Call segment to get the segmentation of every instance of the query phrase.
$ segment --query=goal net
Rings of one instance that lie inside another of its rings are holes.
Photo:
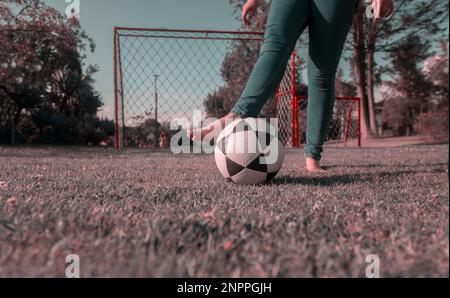
[[[258,56],[263,36],[263,32],[247,32],[126,28],[114,28],[114,73],[115,95],[115,141],[117,150],[126,147],[155,148],[169,147],[170,139],[177,131],[171,130],[170,124],[177,123],[178,130],[189,125],[200,126],[203,118],[212,117],[220,117],[226,114],[240,97]],[[262,117],[270,117],[276,114],[279,119],[281,140],[288,147],[299,147],[304,141],[305,116],[307,99],[295,96],[295,58],[293,58],[276,95],[268,101],[262,112]],[[329,136],[330,141],[345,144],[349,141],[358,137],[358,108],[357,99],[348,98],[337,101],[334,118]]]

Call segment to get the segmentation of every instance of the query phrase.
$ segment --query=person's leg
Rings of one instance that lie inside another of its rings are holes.
[[[292,53],[298,39],[307,26],[309,18],[310,4],[310,0],[272,0],[270,6],[264,39],[258,59],[245,88],[241,97],[232,110],[233,114],[243,117],[257,117],[260,111],[271,95],[275,93],[276,89],[283,78],[288,61]]]
[[[309,30],[309,51],[308,74],[309,98],[308,103],[307,132],[305,154],[307,158],[307,166],[309,170],[318,170],[323,150],[323,145],[325,141],[333,111],[335,99],[335,80],[337,68],[342,54],[344,44],[350,28],[355,11],[356,5],[356,0],[311,0]]]
[[[223,126],[227,119],[238,117],[257,117],[260,111],[271,95],[274,94],[284,75],[288,60],[300,35],[305,29],[308,23],[309,17],[309,6],[310,0],[272,0],[270,6],[264,39],[261,48],[258,59],[244,90],[240,98],[232,110],[230,114],[210,125],[201,129],[188,132],[189,137],[193,140],[202,139],[205,135],[217,130],[214,126]]]

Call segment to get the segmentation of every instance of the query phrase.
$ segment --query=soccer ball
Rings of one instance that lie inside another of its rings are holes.
[[[283,164],[285,156],[284,148],[277,136],[277,130],[273,126],[268,124],[265,120],[252,118],[242,119],[239,118],[234,121],[223,130],[216,141],[215,154],[215,160],[217,167],[224,178],[231,182],[238,184],[249,185],[255,185],[270,182],[279,172]]]

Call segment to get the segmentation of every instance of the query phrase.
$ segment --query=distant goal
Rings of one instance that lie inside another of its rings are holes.
[[[175,119],[187,118],[194,122],[193,111],[197,110],[205,117],[215,113],[219,116],[229,110],[240,96],[256,61],[264,34],[259,32],[220,31],[206,30],[183,30],[115,27],[114,32],[115,145],[118,150],[127,147],[152,148],[166,148],[170,143],[170,138],[175,132],[170,130],[170,123]],[[281,140],[288,147],[300,147],[304,142],[307,99],[295,96],[295,54],[293,54],[284,78],[273,100],[269,104],[279,120]],[[328,141],[346,145],[360,145],[359,110],[359,99],[350,97],[338,99],[328,137]]]

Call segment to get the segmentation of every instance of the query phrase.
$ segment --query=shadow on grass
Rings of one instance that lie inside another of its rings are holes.
[[[395,178],[404,175],[414,174],[435,173],[445,173],[445,170],[438,170],[434,169],[428,172],[420,171],[402,171],[388,172],[372,173],[358,174],[336,175],[326,176],[326,174],[322,176],[301,176],[295,177],[291,176],[279,177],[275,178],[271,183],[273,185],[300,185],[323,186],[330,186],[351,184],[363,182],[364,183],[372,183],[381,178]]]

